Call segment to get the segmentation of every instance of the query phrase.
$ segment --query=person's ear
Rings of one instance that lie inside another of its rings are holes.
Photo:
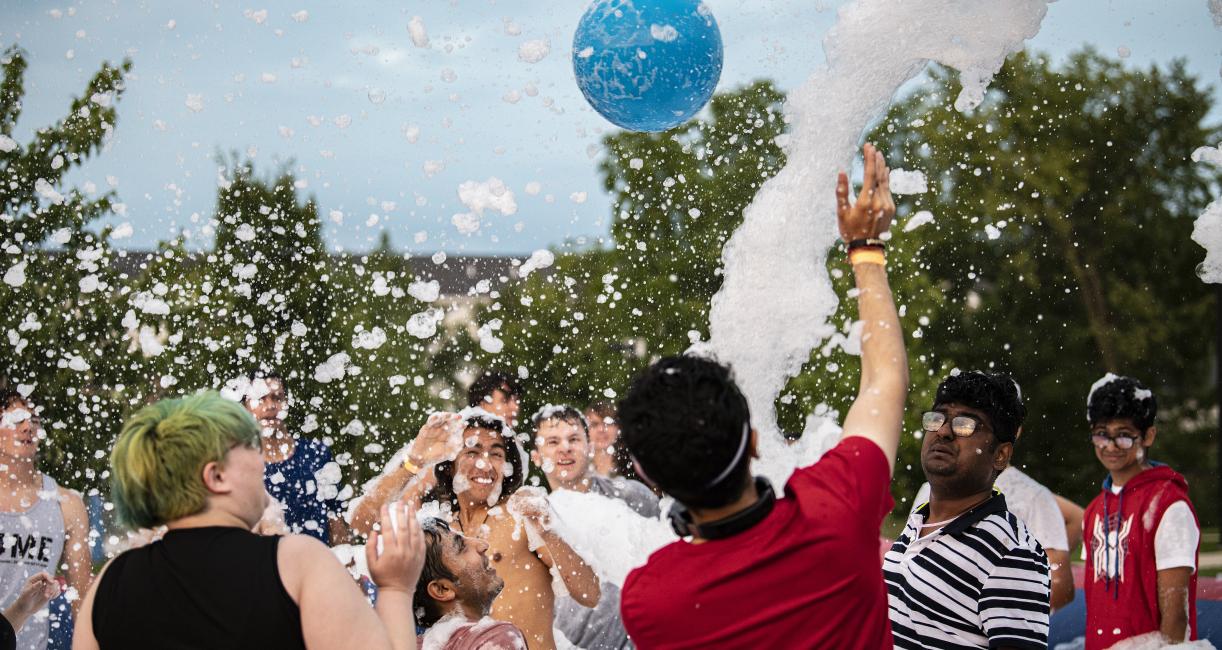
[[[750,431],[749,448],[749,457],[755,459],[759,459],[760,457],[758,450],[758,431],[753,427]]]
[[[1001,442],[997,447],[994,453],[993,465],[995,470],[999,472],[1005,470],[1011,460],[1014,448],[1014,444],[1010,442]]]
[[[530,453],[530,458],[532,463],[537,466],[542,467],[543,463],[540,455],[537,450],[532,450]]]
[[[454,601],[457,597],[453,582],[448,579],[442,578],[428,582],[426,587],[426,591],[431,599],[441,602],[449,602]]]
[[[210,493],[217,494],[227,494],[232,492],[232,488],[228,483],[224,465],[220,462],[214,461],[206,464],[202,470],[201,475],[203,481],[206,488]]]
[[[1157,427],[1151,425],[1144,433],[1141,441],[1142,447],[1151,447],[1153,444],[1157,435]]]

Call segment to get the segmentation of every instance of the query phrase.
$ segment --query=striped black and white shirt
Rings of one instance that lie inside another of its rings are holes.
[[[1050,571],[1047,556],[1021,520],[1007,510],[1004,497],[996,490],[991,498],[939,530],[920,538],[920,529],[930,511],[926,503],[912,513],[903,532],[885,556],[883,569],[889,596],[889,610],[895,648],[1047,648],[1049,625]]]

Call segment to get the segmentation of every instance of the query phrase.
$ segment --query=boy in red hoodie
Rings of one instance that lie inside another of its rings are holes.
[[[1148,455],[1157,433],[1154,422],[1158,407],[1153,393],[1135,379],[1107,374],[1093,386],[1087,400],[1091,439],[1098,459],[1108,471],[1100,494],[1086,507],[1083,553],[1086,564],[1085,598],[1087,611],[1086,650],[1104,649],[1132,636],[1161,634],[1167,643],[1196,639],[1196,570],[1200,531],[1184,477],[1165,465],[1149,460]]]

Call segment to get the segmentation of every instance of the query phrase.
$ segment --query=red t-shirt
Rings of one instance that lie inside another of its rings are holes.
[[[786,484],[785,494],[762,522],[737,536],[695,544],[679,540],[653,553],[646,564],[632,571],[623,584],[621,608],[623,623],[634,643],[643,650],[691,648],[892,648],[887,595],[877,551],[882,520],[894,505],[890,493],[890,469],[881,448],[868,439],[849,436],[812,466],[797,470]]]

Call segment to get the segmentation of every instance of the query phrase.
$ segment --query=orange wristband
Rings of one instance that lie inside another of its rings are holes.
[[[848,256],[850,265],[855,266],[859,264],[875,264],[885,266],[886,260],[885,255],[882,250],[874,248],[858,248],[849,252]]]

